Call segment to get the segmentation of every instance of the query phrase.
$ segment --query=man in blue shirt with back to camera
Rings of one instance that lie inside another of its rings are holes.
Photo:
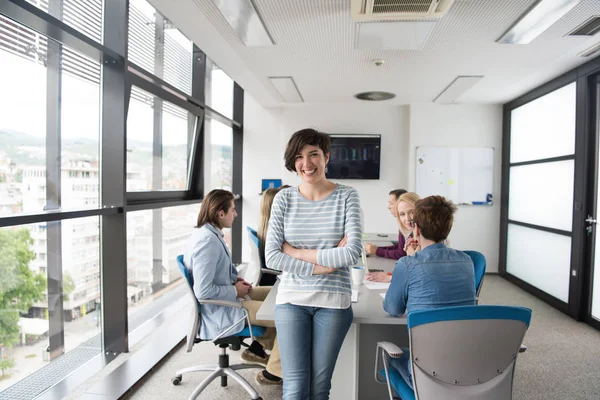
[[[455,306],[474,305],[476,297],[474,267],[472,260],[467,254],[447,247],[444,243],[448,236],[453,224],[453,216],[457,208],[453,203],[441,196],[430,196],[416,202],[414,216],[414,235],[422,249],[413,256],[400,258],[396,264],[389,289],[386,295],[383,305],[385,311],[394,316],[402,316],[408,309],[408,312],[425,309]],[[404,353],[399,359],[390,359],[390,364],[398,371],[409,386],[413,388],[410,367],[410,355],[408,349],[403,349]]]

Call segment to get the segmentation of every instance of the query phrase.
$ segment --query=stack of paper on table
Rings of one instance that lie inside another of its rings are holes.
[[[368,289],[373,290],[386,290],[389,288],[390,284],[389,282],[385,283],[386,282],[376,282],[364,280],[364,284]]]

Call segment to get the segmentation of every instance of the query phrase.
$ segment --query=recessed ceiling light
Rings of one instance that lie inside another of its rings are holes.
[[[238,37],[245,46],[272,46],[274,42],[271,37],[251,0],[213,0],[213,1]]]
[[[284,102],[302,102],[304,101],[292,77],[269,77],[269,79],[281,96]]]
[[[459,76],[449,85],[434,99],[434,103],[443,104],[451,104],[455,102],[458,98],[479,81],[484,77],[482,76]]]
[[[525,44],[529,43],[537,37],[567,13],[581,1],[579,0],[541,0],[536,3],[524,14],[519,19],[514,25],[497,40],[498,43],[515,44]]]

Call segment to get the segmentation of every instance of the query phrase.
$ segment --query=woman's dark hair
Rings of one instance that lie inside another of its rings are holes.
[[[296,132],[292,135],[287,144],[284,157],[286,169],[291,172],[297,172],[295,168],[295,160],[297,155],[305,145],[310,145],[319,147],[323,152],[326,155],[330,153],[331,141],[330,136],[314,129],[307,128],[309,129],[303,129]]]
[[[229,191],[220,189],[216,189],[209,192],[202,201],[200,211],[198,215],[197,225],[196,228],[199,228],[208,223],[213,225],[218,228],[222,228],[218,214],[221,210],[225,213],[228,212],[234,199],[234,195]]]

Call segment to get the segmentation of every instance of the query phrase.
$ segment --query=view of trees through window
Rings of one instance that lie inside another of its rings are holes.
[[[0,217],[56,211],[97,210],[101,205],[101,64],[0,14],[0,86],[6,95],[0,96]],[[64,351],[81,361],[101,352],[100,216],[93,216],[0,228],[0,393],[47,365]],[[182,252],[188,236],[195,224],[200,207],[199,204],[127,212],[127,293],[130,332],[178,301],[184,293],[175,257]],[[127,118],[126,187],[127,192],[186,190],[190,149],[197,119],[186,110],[134,86],[131,91]],[[186,93],[191,94],[193,44],[144,0],[130,0],[129,53],[132,62]],[[232,189],[232,128],[208,117],[204,122],[205,136],[208,146],[205,151],[206,190],[218,188]],[[76,8],[68,8],[60,18],[94,40],[101,41],[102,0],[93,0],[94,8],[88,10],[75,0]],[[212,90],[207,89],[207,102],[230,118],[233,113],[233,80],[210,62],[206,79],[212,82]],[[50,354],[50,335],[53,329],[61,329],[63,347],[60,354]],[[51,328],[51,315],[62,302],[61,325]],[[77,13],[93,13],[93,23],[82,25]],[[48,12],[48,1],[32,0],[42,10]],[[50,288],[60,280],[62,293],[51,292]],[[226,240],[230,244],[230,232],[226,232]],[[157,151],[157,137],[161,146]]]

